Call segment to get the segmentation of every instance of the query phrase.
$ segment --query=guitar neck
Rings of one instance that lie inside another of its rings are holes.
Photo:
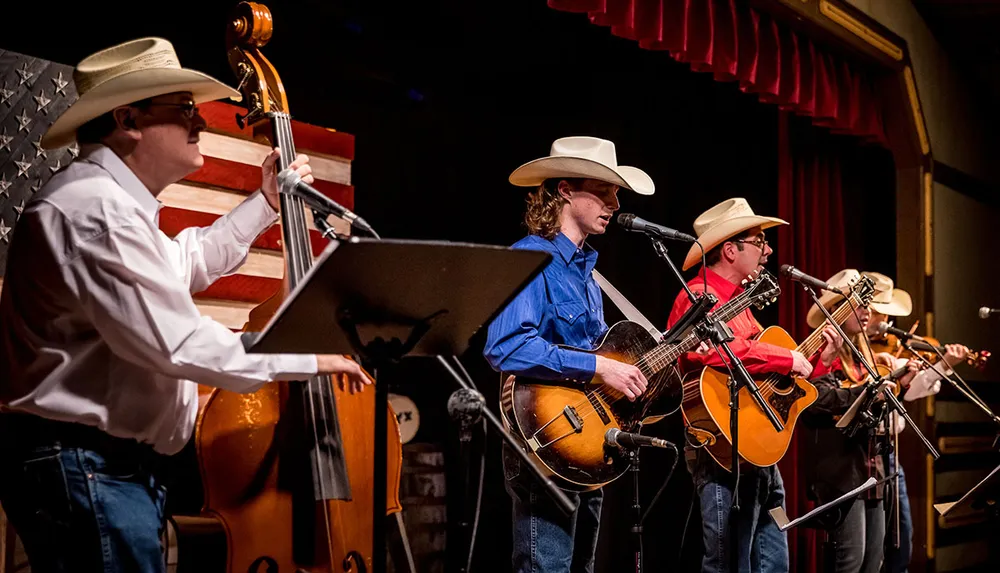
[[[682,355],[696,348],[702,339],[695,333],[691,333],[674,345],[662,343],[648,353],[647,362],[656,372],[673,363]],[[753,303],[754,297],[752,292],[744,291],[744,292],[725,303],[710,313],[714,318],[723,322],[727,323],[748,308]]]
[[[826,325],[826,320],[816,329],[795,349],[808,359],[814,355],[822,345],[824,341],[822,337],[822,333]],[[853,312],[861,303],[853,292],[845,305],[843,304],[831,315],[838,325],[842,325]]]

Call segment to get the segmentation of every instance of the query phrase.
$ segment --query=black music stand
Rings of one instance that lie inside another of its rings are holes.
[[[842,513],[844,503],[852,503],[862,494],[895,478],[895,473],[880,480],[871,477],[856,488],[827,503],[815,508],[804,515],[790,521],[783,508],[779,507],[771,509],[768,513],[782,532],[797,526],[828,531],[839,524],[846,517],[846,512]],[[827,539],[824,543],[824,553],[823,558],[825,571],[831,571],[835,570],[836,547],[835,543]]]
[[[983,510],[989,518],[995,520],[1000,519],[1000,466],[997,466],[982,480],[956,502],[951,502],[934,504],[934,508],[943,516],[958,515]]]
[[[550,253],[474,244],[432,241],[355,239],[331,242],[300,283],[285,300],[267,326],[247,346],[252,353],[356,354],[372,367],[372,375],[377,377],[378,368],[399,362],[404,356],[459,356],[468,349],[471,338],[486,325],[551,261]],[[373,569],[378,573],[385,570],[386,423],[387,385],[376,383],[375,433]],[[566,495],[541,473],[489,409],[483,408],[483,413],[517,451],[561,506],[571,512],[574,507]],[[463,379],[448,369],[462,388],[470,388]]]

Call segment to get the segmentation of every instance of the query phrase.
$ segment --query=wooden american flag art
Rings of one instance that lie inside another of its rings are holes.
[[[75,145],[55,150],[41,150],[40,140],[46,129],[77,97],[72,79],[72,67],[0,49],[0,235],[0,287],[10,239],[23,206],[51,176],[78,156],[79,148]],[[206,162],[201,169],[167,188],[157,197],[163,205],[158,218],[161,230],[171,237],[186,227],[209,225],[261,186],[260,166],[270,149],[266,141],[255,141],[249,128],[241,129],[235,119],[237,113],[246,113],[242,107],[226,102],[212,102],[198,106],[209,127],[201,135],[199,145]],[[242,330],[251,310],[280,290],[284,272],[280,227],[278,222],[258,238],[244,264],[230,276],[223,277],[203,292],[193,294],[200,311],[234,330]],[[309,155],[317,190],[352,210],[351,162],[355,153],[353,135],[293,120],[293,135],[298,152]],[[314,227],[311,214],[307,217],[314,255],[320,254],[327,242]],[[349,224],[333,217],[329,221],[340,234],[349,233]]]

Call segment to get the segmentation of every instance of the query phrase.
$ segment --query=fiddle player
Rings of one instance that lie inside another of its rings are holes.
[[[912,314],[912,299],[904,289],[894,288],[894,282],[884,274],[873,272],[864,272],[875,281],[876,291],[871,303],[871,317],[866,333],[873,347],[885,346],[885,339],[878,332],[880,323],[889,321],[891,317],[904,317]],[[898,478],[891,483],[899,483],[896,497],[899,501],[899,548],[894,541],[886,543],[885,561],[885,573],[902,573],[906,571],[912,555],[912,521],[904,468],[899,462],[895,451],[889,456],[889,466],[897,470]],[[933,369],[925,369],[904,386],[903,400],[909,402],[939,393],[941,386],[941,375]],[[947,344],[943,366],[937,366],[947,376],[951,376],[953,367],[965,360],[969,352],[968,348],[955,344]],[[894,357],[890,352],[876,352],[875,357],[877,362],[895,370],[908,364],[907,359]],[[895,422],[892,426],[897,434],[903,431],[906,423],[904,417],[893,414]],[[921,361],[911,360],[921,368],[926,367]],[[891,540],[896,537],[890,533],[886,538]]]
[[[701,214],[694,222],[694,230],[705,252],[704,276],[700,272],[687,283],[694,293],[708,291],[718,298],[717,306],[724,304],[739,294],[741,280],[763,268],[772,251],[764,235],[765,229],[788,223],[781,219],[756,215],[744,198],[733,198],[722,202]],[[784,505],[784,487],[778,466],[748,467],[741,471],[739,491],[741,511],[738,517],[738,559],[740,572],[785,573],[790,569],[786,534],[780,531],[768,514],[768,509]],[[723,470],[703,451],[686,448],[686,458],[701,504],[705,553],[702,567],[703,573],[722,573],[730,570],[731,550],[730,510],[733,495],[732,476]],[[763,330],[750,311],[746,310],[728,323],[735,338],[729,345],[751,375],[771,373],[807,378],[814,368],[802,353],[752,339]],[[681,369],[687,371],[705,366],[724,367],[720,357],[713,351],[688,353],[681,357]],[[681,290],[674,302],[666,327],[671,328],[691,306],[686,292]],[[701,262],[700,249],[696,243],[691,248],[682,267],[686,271]]]
[[[842,414],[853,401],[854,394],[845,394],[848,398],[836,409],[811,408],[808,420],[810,447],[806,448],[807,486],[811,495],[821,503],[825,503],[859,485],[869,477],[883,478],[887,473],[886,464],[893,465],[889,453],[881,444],[874,431],[851,438],[834,428],[832,419],[822,420],[821,414]],[[876,487],[854,503],[830,533],[831,540],[837,543],[836,572],[878,572],[885,556],[886,528],[884,490]],[[867,340],[871,327],[873,313],[899,312],[903,310],[898,302],[903,296],[897,295],[897,304],[893,304],[892,283],[883,274],[865,273],[873,279],[876,291],[871,308],[859,307],[844,321],[842,328],[870,365],[884,365],[893,369],[909,369],[896,381],[913,399],[934,386],[940,387],[940,375],[930,370],[920,371],[920,363],[914,360],[896,359],[886,353],[873,354]],[[845,384],[857,392],[869,376],[864,366],[856,361],[848,345],[843,343],[833,363],[818,364],[815,371],[819,373],[835,372]],[[862,277],[855,269],[844,269],[826,281],[837,288],[846,288]],[[832,313],[846,300],[843,296],[825,291],[818,300]],[[815,328],[824,322],[825,316],[814,303],[807,316],[808,325]],[[958,359],[959,349],[950,349],[948,362]]]
[[[603,383],[633,401],[646,390],[647,380],[636,366],[560,346],[592,349],[608,329],[604,319],[602,293],[592,274],[597,261],[597,251],[586,242],[588,236],[603,234],[619,205],[618,192],[621,187],[647,196],[654,193],[654,185],[648,174],[634,167],[618,166],[613,142],[592,137],[565,137],[552,142],[549,156],[527,162],[509,176],[512,185],[535,188],[528,195],[524,222],[530,234],[514,244],[513,248],[545,251],[553,255],[549,264],[489,325],[484,356],[493,369],[506,375],[522,375],[537,379],[584,384],[599,375]],[[528,468],[522,468],[520,457],[505,444],[503,456],[505,487],[513,502],[513,571],[520,573],[581,573],[593,571],[603,497],[601,488],[582,493],[566,492],[577,508],[568,517],[556,506]]]
[[[346,374],[353,391],[371,383],[357,364],[341,355],[258,355],[245,353],[238,334],[199,313],[191,296],[242,265],[255,238],[277,220],[276,149],[262,162],[262,188],[209,227],[185,229],[171,240],[158,228],[159,192],[203,166],[197,140],[206,126],[196,104],[239,94],[235,90],[199,72],[182,69],[170,42],[146,37],[101,51],[82,60],[73,72],[79,98],[53,123],[41,142],[48,150],[79,142],[80,157],[50,180],[25,207],[12,237],[0,307],[0,429],[0,502],[24,544],[33,571],[165,571],[161,542],[166,492],[161,473],[165,458],[181,450],[193,433],[198,406],[197,383],[247,393],[272,380],[303,380],[318,374]],[[291,166],[308,182],[312,178],[307,156],[298,156]]]

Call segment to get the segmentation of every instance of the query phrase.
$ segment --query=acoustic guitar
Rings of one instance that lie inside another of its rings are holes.
[[[551,382],[522,377],[509,376],[501,387],[501,408],[505,424],[522,442],[530,457],[539,462],[543,471],[560,486],[573,491],[589,491],[607,484],[621,476],[630,466],[625,451],[605,443],[605,434],[611,427],[630,432],[638,432],[642,424],[655,422],[677,411],[682,396],[680,375],[675,365],[679,356],[696,348],[703,339],[693,330],[678,342],[657,342],[647,330],[635,322],[623,321],[611,326],[595,349],[571,349],[602,356],[639,367],[648,381],[647,390],[633,403],[595,376],[588,384]],[[744,280],[745,291],[711,313],[714,318],[727,322],[752,305],[763,308],[781,293],[773,277],[765,271],[756,277]]]
[[[745,387],[739,390],[738,443],[740,460],[762,468],[776,464],[786,453],[799,415],[818,398],[818,390],[805,379],[780,374],[764,374],[753,378],[766,402],[782,423],[782,431],[777,431]],[[729,372],[706,366],[703,370],[690,373],[685,380],[682,410],[689,442],[704,448],[710,456],[724,469],[731,470],[732,452],[730,425]],[[798,347],[786,331],[776,326],[765,329],[755,340],[800,352],[809,360],[823,344],[822,334],[825,324],[818,326]],[[838,324],[843,324],[857,307],[869,305],[874,293],[874,281],[867,275],[851,285],[849,299],[831,314]]]

